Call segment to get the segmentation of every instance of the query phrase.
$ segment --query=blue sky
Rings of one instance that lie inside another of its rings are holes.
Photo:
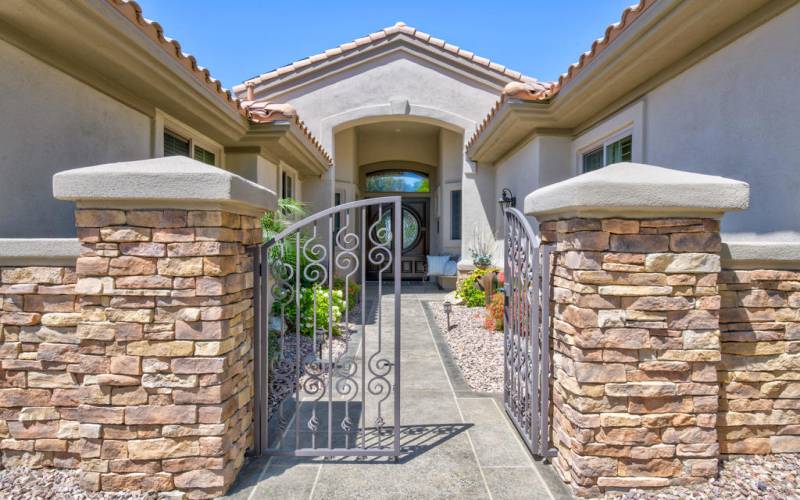
[[[607,25],[618,21],[622,10],[636,0],[540,0],[524,2],[403,0],[399,1],[263,1],[227,2],[220,0],[138,0],[145,17],[161,23],[167,36],[178,39],[185,51],[194,54],[200,64],[206,67],[229,88],[251,77],[362,36],[400,21],[525,74],[544,80],[554,80],[590,46],[593,40],[602,36]]]

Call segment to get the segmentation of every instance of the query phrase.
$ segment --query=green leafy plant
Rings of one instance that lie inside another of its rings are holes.
[[[296,236],[292,235],[270,248],[268,257],[273,273],[277,273],[287,279],[290,274],[294,277],[297,270],[300,274],[300,332],[305,335],[312,335],[314,327],[315,296],[316,298],[316,329],[327,332],[328,326],[330,296],[327,282],[322,284],[306,278],[306,274],[312,277],[316,273],[305,273],[310,261],[303,249],[310,237],[306,234],[300,231],[300,254],[298,260]],[[263,214],[261,220],[265,241],[274,238],[292,224],[307,216],[305,205],[293,199],[285,198],[278,201],[278,210]],[[333,313],[332,318],[334,335],[340,333],[338,323],[342,320],[345,309],[344,291],[345,283],[344,278],[333,278]],[[295,328],[296,312],[296,304],[293,295],[284,301],[278,299],[273,302],[273,315],[279,317],[283,308],[287,331],[293,332]],[[347,287],[349,309],[353,307],[359,302],[361,286],[350,280]],[[309,245],[308,251],[315,259],[314,249]],[[288,280],[293,287],[295,279]]]
[[[352,309],[355,305],[359,303],[361,287],[360,284],[350,280],[347,287],[348,303],[348,307]],[[344,278],[334,278],[333,286],[334,290],[345,291],[345,282]]]
[[[469,276],[459,283],[456,292],[456,296],[462,300],[467,307],[479,307],[484,305],[485,301],[485,291],[480,287],[479,282],[487,273],[494,273],[498,269],[490,268],[480,268],[473,271]]]
[[[488,313],[484,320],[484,325],[486,329],[496,331],[502,331],[504,324],[504,295],[501,293],[495,293],[492,297],[490,304],[486,308]]]
[[[296,200],[289,198],[281,198],[278,202],[277,210],[265,213],[261,218],[261,224],[265,241],[275,238],[279,234],[292,224],[300,220],[308,215],[306,205]],[[270,265],[275,269],[276,262],[280,261],[294,272],[298,262],[296,236],[291,236],[270,247],[268,257]],[[302,250],[309,237],[304,232],[299,232],[300,244],[300,249],[299,263],[301,284],[305,286],[312,285],[311,281],[305,279],[304,272],[310,261]],[[313,255],[313,248],[309,250]],[[289,274],[285,270],[284,274]]]
[[[334,335],[339,335],[341,332],[338,324],[342,319],[345,308],[342,290],[333,290],[332,295],[327,288],[316,284],[301,290],[300,299],[300,334],[311,336],[314,330],[315,296],[316,298],[316,330],[327,332],[329,324],[329,308],[331,296],[333,298],[332,307],[332,329]],[[295,331],[296,303],[292,301],[285,306],[285,318],[290,331]]]

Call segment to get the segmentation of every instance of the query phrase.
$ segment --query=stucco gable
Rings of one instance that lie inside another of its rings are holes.
[[[517,81],[526,82],[534,86],[539,85],[538,81],[490,60],[401,23],[370,34],[339,46],[260,75],[234,87],[234,92],[243,97],[247,96],[248,89],[256,95],[268,95],[278,92],[284,92],[299,84],[322,74],[341,71],[352,65],[360,64],[385,52],[389,52],[401,46],[410,51],[433,62],[457,71],[468,73],[476,79],[484,80],[487,85],[501,89],[510,82]]]

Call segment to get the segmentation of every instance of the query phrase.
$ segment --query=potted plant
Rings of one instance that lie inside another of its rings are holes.
[[[478,269],[484,269],[488,267],[492,264],[493,256],[496,245],[495,239],[491,233],[484,230],[479,230],[477,227],[473,229],[473,236],[472,243],[469,248],[473,263]]]

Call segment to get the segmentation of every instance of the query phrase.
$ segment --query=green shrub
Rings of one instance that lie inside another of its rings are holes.
[[[300,331],[302,335],[312,336],[314,327],[314,298],[316,295],[316,324],[317,330],[328,331],[328,325],[330,297],[329,289],[320,285],[315,285],[306,288],[302,288],[300,296]],[[339,336],[340,330],[338,324],[342,319],[345,308],[342,290],[333,290],[332,316],[333,320],[333,333]],[[287,331],[295,332],[296,306],[295,301],[291,300],[285,307],[285,318],[287,325]],[[275,314],[280,314],[280,304],[276,304]]]
[[[348,283],[348,305],[351,309],[360,301],[360,296],[361,286],[357,283],[351,280]],[[345,286],[345,279],[336,277],[334,280],[333,286],[334,290],[339,290],[344,292]]]
[[[494,268],[487,268],[483,269],[476,269],[458,285],[455,296],[462,300],[467,307],[479,307],[484,305],[485,301],[485,291],[481,289],[478,283],[487,273],[492,273],[498,270]]]

